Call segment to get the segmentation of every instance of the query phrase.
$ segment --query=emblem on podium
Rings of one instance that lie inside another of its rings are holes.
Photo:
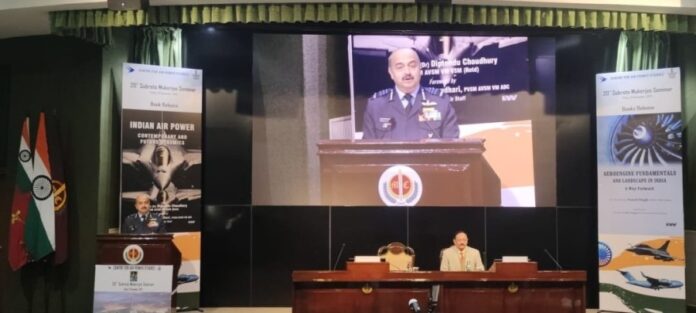
[[[404,165],[394,165],[385,170],[381,175],[378,186],[378,192],[383,202],[388,206],[412,206],[416,205],[422,196],[423,186],[421,179],[417,172],[411,167]]]
[[[142,248],[138,245],[129,245],[124,249],[123,254],[124,261],[128,264],[132,265],[136,265],[138,264],[143,260],[144,256],[144,252]]]

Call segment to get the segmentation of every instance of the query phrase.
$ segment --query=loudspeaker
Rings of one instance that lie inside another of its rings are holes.
[[[149,0],[107,0],[108,10],[142,10],[147,9],[149,4]]]

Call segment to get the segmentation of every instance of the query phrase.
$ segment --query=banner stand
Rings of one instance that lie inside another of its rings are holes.
[[[627,72],[596,74],[597,105],[598,237],[600,312],[686,312],[685,293],[685,257],[683,209],[681,89],[679,68]]]
[[[177,304],[179,308],[195,309],[199,307],[200,284],[201,226],[202,106],[202,70],[123,63],[123,85],[121,135],[122,161],[121,166],[121,186],[120,223],[135,212],[134,201],[139,195],[147,195],[151,204],[151,211],[161,216],[167,232],[174,235],[173,241],[182,254],[181,266],[177,278]]]

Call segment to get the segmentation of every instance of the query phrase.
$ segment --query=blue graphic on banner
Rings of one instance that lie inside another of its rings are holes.
[[[679,113],[661,113],[657,114],[631,115],[598,117],[597,122],[598,134],[606,134],[598,137],[598,160],[599,164],[631,165],[642,166],[676,164],[680,164],[682,159],[682,135],[681,131],[682,121]]]
[[[601,267],[605,266],[610,263],[613,255],[611,248],[605,243],[600,241],[598,246],[599,266]]]

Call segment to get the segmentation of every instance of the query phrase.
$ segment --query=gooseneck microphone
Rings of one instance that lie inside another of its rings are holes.
[[[343,252],[346,245],[347,244],[343,243],[340,250],[338,254],[334,265],[332,269],[334,271],[335,271],[339,262],[341,258],[341,256]]]
[[[420,307],[419,307],[417,299],[413,298],[408,301],[408,303],[409,307],[412,312],[416,313],[420,313],[421,311]]]
[[[548,250],[544,248],[545,253],[549,256],[550,259],[554,262],[557,267],[558,270],[563,270],[562,266],[559,263],[552,255]]]

